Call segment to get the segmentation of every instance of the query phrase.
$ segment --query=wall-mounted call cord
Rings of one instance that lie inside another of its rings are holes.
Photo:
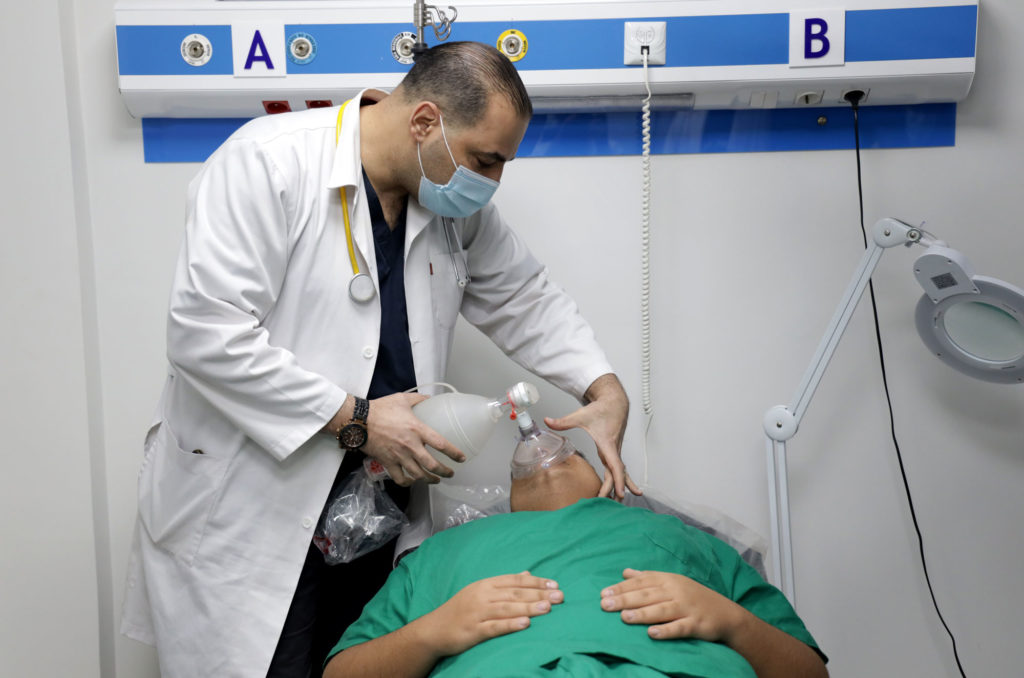
[[[651,186],[650,152],[651,142],[651,92],[648,75],[649,46],[643,45],[641,49],[643,61],[643,70],[644,84],[647,94],[642,106],[642,155],[641,242],[641,379],[642,411],[645,417],[643,440],[643,453],[644,461],[643,484],[648,483],[648,462],[647,439],[653,417],[653,408],[651,392],[651,322],[650,301],[651,279],[650,272],[650,208]]]
[[[893,441],[912,520],[913,526],[917,536],[921,561],[927,586],[937,615],[951,641],[954,656],[960,675],[966,678],[957,649],[956,640],[940,610],[929,575],[922,535],[912,498],[909,483],[896,433],[893,407],[887,378],[877,305],[872,281],[869,280],[869,290],[882,379],[889,412],[891,436]],[[865,93],[858,89],[845,93],[844,98],[852,107],[854,123],[858,195],[860,211],[860,224],[865,248],[867,248],[867,239],[864,218],[864,208],[860,151],[859,122],[859,104]]]

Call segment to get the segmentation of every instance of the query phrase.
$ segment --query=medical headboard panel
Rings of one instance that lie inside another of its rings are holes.
[[[852,88],[868,92],[863,105],[911,104],[960,101],[967,96],[975,71],[978,2],[930,0],[761,0],[755,3],[736,0],[589,0],[497,2],[486,0],[442,0],[438,6],[456,5],[458,13],[448,40],[474,40],[513,48],[512,57],[539,109],[549,97],[608,97],[643,94],[641,67],[625,64],[626,22],[665,22],[665,64],[649,68],[654,94],[677,94],[695,109],[757,109],[847,106],[841,97]],[[337,104],[365,87],[393,88],[409,68],[408,41],[413,28],[413,0],[122,0],[115,7],[119,88],[130,113],[137,117],[176,118],[249,118],[271,112]],[[428,28],[427,44],[438,42]]]

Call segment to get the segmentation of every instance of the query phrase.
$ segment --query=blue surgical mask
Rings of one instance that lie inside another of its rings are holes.
[[[421,171],[421,178],[418,194],[418,202],[429,210],[440,216],[456,218],[468,217],[479,210],[488,203],[498,187],[500,183],[470,170],[456,162],[447,141],[442,118],[440,124],[444,142],[456,170],[449,181],[443,186],[430,181],[425,175],[420,152],[420,144],[417,145],[417,153]]]

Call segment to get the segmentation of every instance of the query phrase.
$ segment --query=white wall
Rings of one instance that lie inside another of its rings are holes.
[[[14,54],[34,54],[31,69],[3,68],[3,91],[18,95],[3,108],[3,161],[0,165],[3,243],[0,249],[0,317],[4,317],[0,339],[0,425],[4,463],[0,475],[0,514],[3,524],[0,563],[0,665],[5,676],[62,675],[68,666],[76,667],[75,675],[100,676],[100,610],[111,611],[99,598],[98,562],[108,562],[107,545],[94,527],[89,388],[89,320],[82,313],[90,304],[80,257],[88,248],[79,231],[79,182],[72,171],[80,150],[71,136],[61,24],[56,2],[37,2],[5,8],[0,26],[0,42]],[[38,27],[32,34],[22,29],[27,26]]]
[[[19,28],[31,24],[54,50],[33,49],[34,58],[4,71],[4,84],[25,103],[0,111],[6,132],[2,185],[7,244],[2,250],[5,314],[2,408],[8,462],[0,482],[6,548],[0,569],[0,663],[10,675],[50,675],[69,656],[80,675],[157,676],[153,651],[114,634],[130,541],[141,440],[162,382],[164,306],[182,227],[185,187],[198,165],[144,165],[139,122],[127,116],[116,94],[112,0],[53,0],[4,9],[4,43],[28,50],[40,43]],[[719,509],[767,534],[761,415],[790,397],[861,253],[853,153],[846,151],[654,157],[654,418],[648,441],[651,486]],[[956,676],[949,644],[931,609],[889,433],[871,321],[865,305],[858,312],[789,452],[799,606],[830,659],[833,677],[877,675]],[[1024,389],[973,382],[923,352],[910,318],[919,291],[909,273],[913,252],[887,252],[874,278],[897,426],[938,599],[955,634],[968,675],[1013,676],[1024,657],[1012,631],[1024,623],[1024,588],[1017,585],[1024,505],[1016,490],[1024,481]],[[922,222],[969,256],[979,271],[1024,285],[1024,237],[1016,226],[1024,129],[1016,119],[1024,99],[1024,8],[1011,0],[985,0],[980,16],[978,74],[971,96],[959,109],[956,148],[864,152],[865,206],[868,225],[884,215]],[[639,159],[521,159],[509,166],[497,202],[591,319],[635,403],[625,456],[635,477],[644,478],[639,399],[638,259]],[[524,376],[471,328],[461,327],[450,380],[467,392],[494,393]],[[573,406],[572,400],[546,388],[544,412],[558,415]],[[67,650],[60,660],[48,649],[54,641]]]

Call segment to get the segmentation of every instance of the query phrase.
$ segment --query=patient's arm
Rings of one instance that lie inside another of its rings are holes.
[[[759,618],[735,602],[683,575],[664,572],[625,569],[624,581],[603,591],[601,605],[605,611],[620,611],[623,621],[630,624],[648,624],[648,634],[655,639],[693,638],[724,643],[743,656],[751,665],[759,678],[822,678],[828,675],[823,661],[809,646]]]
[[[481,580],[467,586],[445,603],[433,611],[388,634],[342,651],[329,662],[324,673],[324,678],[379,676],[411,678],[428,675],[438,661],[444,657],[460,653],[488,639],[517,631],[528,627],[531,617],[547,613],[553,603],[562,603],[563,595],[554,581],[533,576],[525,572]]]

